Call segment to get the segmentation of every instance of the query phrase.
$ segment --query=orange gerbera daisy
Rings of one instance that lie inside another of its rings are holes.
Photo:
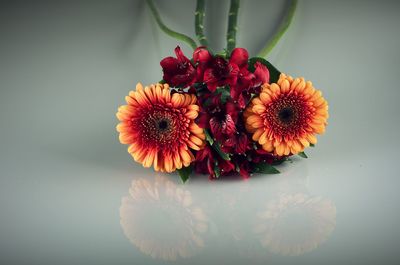
[[[246,122],[246,129],[253,134],[252,138],[260,144],[267,151],[279,156],[296,154],[302,151],[311,144],[316,144],[317,140],[315,134],[320,134],[324,133],[327,123],[328,113],[328,106],[327,102],[322,96],[321,91],[315,89],[310,81],[305,81],[303,77],[294,79],[282,73],[277,83],[265,84],[262,87],[263,89],[259,96],[253,99],[247,108],[244,114]]]
[[[116,128],[119,133],[119,139],[122,144],[130,144],[128,151],[137,162],[142,163],[144,167],[151,167],[153,164],[156,171],[171,172],[184,166],[187,167],[195,159],[189,148],[196,150],[200,150],[204,144],[205,135],[203,130],[193,120],[198,116],[199,106],[195,104],[197,99],[194,94],[185,94],[177,93],[171,94],[168,84],[158,84],[144,87],[139,83],[136,87],[136,91],[131,91],[126,98],[127,105],[122,106],[118,109],[117,118],[121,121]]]

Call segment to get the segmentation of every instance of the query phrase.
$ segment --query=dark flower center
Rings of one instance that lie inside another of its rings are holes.
[[[167,120],[163,119],[161,120],[159,120],[157,125],[158,129],[162,131],[166,130],[169,126],[169,122]]]
[[[216,58],[214,65],[213,72],[215,76],[221,78],[225,78],[229,76],[230,69],[229,68],[228,62],[226,61],[222,58]]]
[[[147,144],[170,149],[179,145],[182,141],[186,141],[189,135],[187,132],[187,124],[186,119],[180,111],[175,111],[165,106],[154,104],[151,109],[144,109],[137,121],[140,125],[138,125],[140,129],[140,136],[143,142]]]
[[[293,120],[294,116],[294,111],[293,109],[289,107],[284,107],[286,108],[281,109],[278,114],[279,120],[284,123],[289,123]]]
[[[282,136],[297,135],[301,133],[306,129],[310,111],[303,98],[299,96],[294,94],[288,95],[282,95],[276,99],[269,105],[267,110],[264,116],[268,123],[271,127],[274,133]]]

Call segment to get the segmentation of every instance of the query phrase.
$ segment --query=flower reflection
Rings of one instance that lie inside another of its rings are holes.
[[[262,246],[266,248],[273,253],[278,254],[292,256],[300,255],[311,251],[327,239],[334,229],[336,224],[336,207],[331,201],[319,197],[315,197],[302,193],[283,195],[276,199],[270,201],[264,210],[258,213],[254,231]]]
[[[158,174],[153,182],[142,178],[133,181],[128,196],[123,198],[120,210],[121,225],[126,236],[140,251],[152,257],[164,260],[175,260],[178,258],[185,258],[193,256],[198,251],[204,247],[204,241],[202,236],[208,229],[208,219],[203,210],[194,204],[190,192],[179,187],[165,177]]]

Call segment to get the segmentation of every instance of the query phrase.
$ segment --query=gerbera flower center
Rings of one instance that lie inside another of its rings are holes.
[[[294,114],[294,113],[293,109],[289,107],[286,107],[279,111],[278,116],[281,122],[285,123],[289,123],[293,120]]]
[[[167,130],[169,126],[169,121],[165,119],[160,119],[162,120],[159,120],[157,125],[159,130],[162,131]]]
[[[277,99],[273,102],[271,102],[265,114],[265,119],[271,126],[276,133],[283,136],[294,136],[302,133],[307,124],[308,115],[309,113],[308,108],[305,102],[302,97],[294,94],[283,94]]]
[[[149,110],[147,110],[143,113],[141,121],[142,140],[145,144],[154,145],[154,144],[163,148],[166,147],[173,149],[179,146],[180,141],[187,139],[187,135],[183,132],[186,132],[186,125],[185,121],[186,119],[183,114],[176,110],[174,110],[164,106],[154,106]]]

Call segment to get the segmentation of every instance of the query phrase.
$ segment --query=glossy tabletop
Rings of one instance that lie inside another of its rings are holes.
[[[116,1],[56,2],[4,1],[0,5],[0,264],[308,264],[399,264],[400,224],[399,189],[400,177],[397,153],[400,147],[400,95],[398,82],[400,75],[400,4],[394,1],[315,1],[300,1],[293,25],[268,58],[282,71],[295,76],[304,76],[323,92],[330,105],[330,118],[326,134],[320,138],[317,146],[307,151],[308,159],[294,158],[293,162],[278,166],[282,173],[275,175],[254,175],[248,180],[232,177],[211,181],[206,176],[196,175],[183,185],[177,175],[157,173],[133,162],[123,145],[118,142],[115,114],[125,95],[139,82],[146,84],[157,82],[161,76],[160,59],[172,55],[177,42],[159,31],[143,1]],[[248,48],[254,56],[279,23],[287,4],[281,1],[249,1],[242,1],[239,19],[238,45]],[[194,35],[192,14],[196,1],[155,1],[165,22],[174,29]],[[207,34],[215,51],[221,50],[224,45],[228,1],[207,1]],[[190,49],[180,42],[185,53],[190,55]]]

